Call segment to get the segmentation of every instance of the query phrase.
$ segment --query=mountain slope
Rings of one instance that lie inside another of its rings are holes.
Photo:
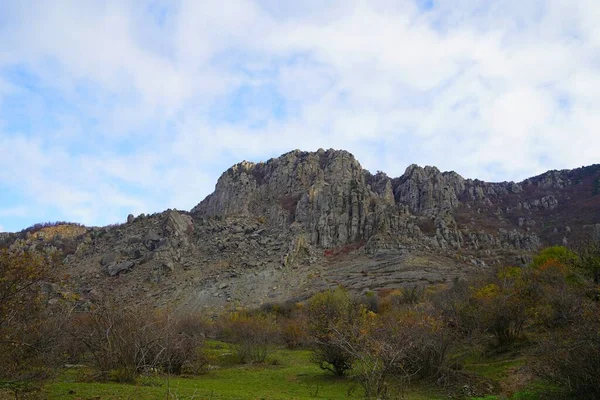
[[[124,301],[202,309],[239,305],[250,306],[305,297],[318,290],[340,284],[357,291],[376,290],[380,288],[442,283],[483,270],[495,263],[525,263],[530,253],[545,245],[572,242],[600,231],[600,165],[547,173],[519,182],[488,183],[464,178],[454,172],[441,172],[435,167],[409,166],[401,177],[391,178],[380,172],[374,175],[363,169],[355,158],[347,151],[319,150],[315,152],[293,151],[263,163],[240,162],[222,174],[213,192],[188,213],[174,210],[148,216],[131,217],[126,224],[102,228],[90,228],[71,243],[74,252],[67,257],[67,267],[84,298],[91,299],[112,293]],[[29,237],[4,238],[14,246],[41,246],[30,232]]]

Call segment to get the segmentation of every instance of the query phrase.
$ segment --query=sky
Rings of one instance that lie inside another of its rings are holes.
[[[291,150],[344,149],[354,154],[364,168],[399,177],[409,164],[430,165],[487,181],[521,180],[549,170],[600,163],[600,0],[377,0],[361,1],[201,0],[150,1],[106,0],[42,1],[0,0],[0,231],[17,231],[35,223],[64,220],[97,226],[125,221],[127,214],[154,213],[171,207],[188,211],[212,191],[220,174],[238,161],[263,161]]]

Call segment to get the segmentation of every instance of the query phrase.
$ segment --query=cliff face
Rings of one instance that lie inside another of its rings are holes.
[[[223,174],[216,185],[215,192],[193,209],[192,213],[209,216],[218,215],[234,215],[253,216],[266,219],[270,225],[286,230],[302,230],[307,233],[312,244],[327,248],[363,239],[372,228],[372,218],[368,209],[369,203],[381,200],[381,196],[371,190],[367,183],[366,173],[352,155],[344,151],[326,151],[321,150],[315,153],[292,152],[260,164],[242,163],[236,165]],[[393,205],[393,200],[387,204]]]
[[[77,238],[36,232],[3,235],[0,239],[0,247],[46,249],[50,252],[62,247],[70,250],[65,264],[84,300],[112,293],[120,298],[159,306],[172,305],[197,309],[226,307],[232,305],[256,306],[266,302],[302,298],[324,288],[342,284],[355,291],[375,290],[380,288],[443,283],[483,270],[496,263],[525,263],[532,252],[545,245],[566,244],[600,233],[600,165],[550,172],[519,182],[488,183],[464,178],[454,172],[440,172],[436,167],[410,165],[402,176],[392,179],[384,173],[370,174],[348,151],[320,150],[312,153],[293,151],[263,163],[242,162],[230,168],[218,180],[215,191],[189,212],[170,210],[149,216],[131,216],[125,224],[101,228],[77,227]]]
[[[464,178],[454,172],[440,172],[436,167],[410,165],[401,177],[389,178],[383,173],[371,174],[362,168],[357,160],[346,151],[320,150],[313,153],[294,151],[260,164],[243,162],[232,167],[221,176],[213,193],[191,211],[196,216],[250,216],[266,220],[270,226],[286,231],[304,233],[312,246],[334,248],[358,242],[365,242],[367,251],[405,247],[444,250],[534,250],[541,246],[540,231],[535,228],[536,219],[543,223],[544,213],[569,206],[568,190],[572,185],[573,171],[554,171],[520,183],[509,182],[489,183]],[[566,230],[566,225],[555,228]]]

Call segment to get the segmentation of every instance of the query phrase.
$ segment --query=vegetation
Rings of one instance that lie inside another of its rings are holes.
[[[238,358],[241,363],[263,363],[279,341],[279,335],[278,328],[272,316],[263,314],[253,315],[246,313],[234,312],[228,316],[223,329],[223,336],[229,340],[233,345],[236,351]]]
[[[58,328],[51,315],[53,310],[47,304],[43,289],[51,280],[51,270],[56,262],[51,258],[27,252],[12,254],[2,249],[0,253],[0,388],[6,388],[13,392],[16,398],[21,393],[37,388],[44,380],[50,377],[59,357],[55,352]]]
[[[321,369],[329,371],[338,376],[343,376],[351,369],[355,354],[347,349],[342,342],[352,340],[358,337],[356,330],[362,326],[364,318],[364,310],[360,305],[353,301],[345,290],[339,288],[335,290],[330,290],[316,295],[310,299],[308,307],[310,330],[310,334],[314,347],[313,360]],[[355,335],[350,338],[344,333],[351,332]]]
[[[109,303],[101,303],[93,306],[90,310],[77,313],[71,317],[64,330],[71,344],[70,358],[75,362],[83,362],[93,368],[94,374],[88,377],[100,381],[112,380],[119,382],[133,383],[140,374],[159,371],[180,374],[186,365],[202,363],[201,355],[196,350],[201,347],[203,336],[202,321],[193,319],[188,316],[176,318],[167,313],[155,314],[151,312],[138,309],[121,308]]]
[[[82,398],[114,392],[113,398],[193,398],[434,398],[531,398],[599,398],[600,394],[600,310],[598,278],[600,245],[592,241],[574,250],[555,246],[541,251],[527,267],[503,266],[487,276],[425,291],[416,287],[353,295],[341,287],[319,293],[303,303],[268,305],[258,310],[236,310],[209,321],[202,316],[119,306],[117,302],[98,301],[86,308],[64,301],[69,307],[50,306],[43,289],[50,277],[53,260],[29,253],[0,253],[0,347],[0,378],[3,386],[19,396],[56,372],[60,376],[44,386],[44,397],[61,398],[71,392]],[[66,363],[79,367],[68,369],[56,367]]]

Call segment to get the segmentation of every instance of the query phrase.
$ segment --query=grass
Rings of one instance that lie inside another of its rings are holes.
[[[481,397],[472,397],[471,400],[539,400],[553,398],[552,393],[555,393],[557,388],[547,382],[535,377],[528,371],[527,366],[529,357],[527,353],[527,347],[522,347],[523,353],[519,351],[510,353],[491,354],[486,356],[472,354],[466,357],[464,370],[469,372],[478,376],[486,378],[498,384],[500,393]]]
[[[139,379],[137,384],[131,385],[112,383],[84,383],[76,382],[76,373],[69,371],[56,381],[47,386],[47,396],[51,399],[201,399],[331,399],[363,398],[361,388],[352,380],[336,378],[321,370],[310,361],[310,352],[306,350],[279,350],[271,354],[266,363],[259,365],[239,365],[232,349],[227,344],[213,341],[208,343],[207,353],[218,367],[205,375],[186,378],[180,377],[159,377]],[[415,399],[426,399],[430,396],[416,394]]]
[[[131,385],[112,383],[90,383],[78,382],[76,370],[67,370],[60,378],[45,386],[44,398],[55,399],[94,400],[115,399],[258,399],[358,399],[363,398],[362,388],[351,378],[337,378],[321,370],[310,361],[310,351],[281,349],[272,353],[264,364],[256,365],[239,365],[235,353],[228,344],[209,340],[206,351],[216,367],[205,375],[190,377],[141,377],[136,384]],[[512,380],[514,372],[526,363],[525,357],[497,356],[486,357],[471,355],[466,358],[465,371],[482,377],[500,382]],[[448,398],[448,394],[431,382],[427,383],[419,382],[408,388],[404,398],[410,400],[439,399]],[[508,399],[521,400],[534,400],[539,398],[537,394],[541,387],[537,384],[528,386],[513,393],[500,392],[496,395],[476,398],[480,400]]]

